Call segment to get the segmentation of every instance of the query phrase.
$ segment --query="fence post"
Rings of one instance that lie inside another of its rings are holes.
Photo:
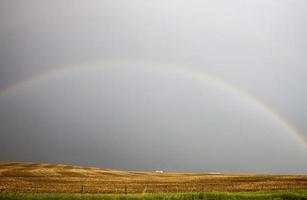
[[[84,188],[82,184],[81,187],[80,193],[83,194],[84,190]]]
[[[125,193],[127,196],[127,185],[125,185]]]

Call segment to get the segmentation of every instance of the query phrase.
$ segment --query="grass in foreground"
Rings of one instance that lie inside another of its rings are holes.
[[[284,190],[282,191],[273,191],[251,192],[238,192],[230,193],[222,192],[188,193],[171,193],[149,194],[130,194],[126,195],[114,194],[46,194],[6,193],[0,193],[0,200],[64,200],[227,200],[290,200],[307,200],[307,190]]]

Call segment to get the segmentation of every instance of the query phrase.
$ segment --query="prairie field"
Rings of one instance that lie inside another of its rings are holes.
[[[209,192],[187,193],[170,193],[148,194],[126,194],[128,195],[120,194],[58,194],[60,193],[52,194],[46,194],[12,193],[0,193],[0,200],[64,200],[62,199],[69,200],[307,200],[307,190],[282,190],[280,191],[273,191],[251,192],[233,192],[229,193],[225,192]]]
[[[125,171],[107,169],[90,167],[85,167],[57,164],[22,163],[20,162],[0,162],[0,193],[33,193],[47,193],[102,194],[135,194],[139,193],[143,194],[154,193],[186,193],[209,192],[241,192],[264,191],[297,190],[307,190],[307,175],[266,175],[244,174],[219,174],[197,173],[185,173],[163,172],[165,173]]]

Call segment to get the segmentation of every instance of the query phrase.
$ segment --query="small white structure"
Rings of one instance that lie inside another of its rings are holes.
[[[209,172],[208,175],[221,175],[223,173],[219,172]]]
[[[159,173],[163,173],[163,171],[161,170],[157,170],[154,172]]]

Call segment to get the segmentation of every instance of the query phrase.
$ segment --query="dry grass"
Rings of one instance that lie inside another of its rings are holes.
[[[149,193],[172,192],[190,192],[213,191],[248,191],[271,190],[296,189],[307,189],[307,175],[268,175],[238,174],[227,174],[215,175],[191,173],[163,173],[163,174],[151,172],[133,172],[94,168],[65,165],[39,164],[34,163],[0,162],[0,192],[62,193],[126,193]]]

